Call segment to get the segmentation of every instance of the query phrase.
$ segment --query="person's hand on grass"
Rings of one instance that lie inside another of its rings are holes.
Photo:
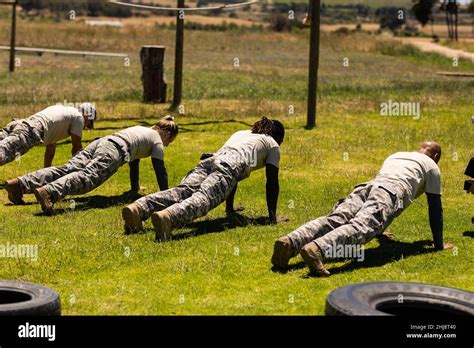
[[[474,180],[468,180],[469,183],[470,181],[470,188],[471,189],[467,190],[467,194],[468,193],[474,194]]]
[[[383,232],[380,236],[379,234],[379,238],[389,239],[393,239],[395,235],[393,235],[395,234],[387,231],[385,232]]]
[[[231,214],[244,211],[245,209],[245,207],[241,206],[235,206],[231,208],[226,208],[226,212],[227,214]]]
[[[451,243],[445,243],[442,250],[449,250],[455,248],[455,245]],[[440,250],[439,251],[442,249],[435,249],[435,245],[434,244],[430,244],[432,245],[430,246],[436,250]]]
[[[269,224],[271,225],[284,222],[288,222],[290,220],[286,217],[275,217],[277,218],[272,218],[269,220]]]
[[[140,187],[139,190],[133,190],[133,189],[126,192],[125,193],[126,196],[129,197],[134,198],[138,198],[142,197],[142,192],[143,194],[146,189],[145,187]]]
[[[449,250],[454,248],[455,246],[454,244],[450,243],[445,243],[443,247],[443,250]]]

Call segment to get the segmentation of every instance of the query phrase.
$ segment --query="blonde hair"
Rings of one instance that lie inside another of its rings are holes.
[[[167,131],[173,136],[177,136],[179,132],[179,128],[177,124],[174,120],[174,117],[173,117],[169,115],[164,117],[157,123],[152,127],[154,130],[158,130]]]

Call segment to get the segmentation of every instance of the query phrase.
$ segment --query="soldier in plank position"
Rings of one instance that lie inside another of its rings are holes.
[[[93,128],[93,123],[96,116],[96,109],[91,103],[85,103],[80,105],[79,109],[58,105],[51,106],[26,119],[14,121],[10,123],[0,130],[0,167],[14,160],[17,156],[25,154],[32,148],[39,145],[44,144],[46,147],[44,158],[44,167],[50,167],[54,158],[57,141],[58,142],[71,136],[72,146],[72,154],[73,156],[82,149],[82,135],[84,127]]]
[[[345,199],[340,200],[328,215],[309,222],[293,232],[279,239],[275,242],[273,255],[271,260],[273,265],[282,269],[287,268],[290,259],[300,254],[312,273],[321,276],[331,275],[323,263],[326,258],[334,254],[334,246],[354,244],[362,245],[370,241],[373,237],[381,235],[387,226],[418,197],[424,192],[427,196],[429,208],[429,219],[433,237],[435,250],[449,249],[453,247],[451,243],[443,244],[443,221],[441,195],[440,171],[437,164],[441,156],[441,146],[435,142],[430,141],[422,144],[417,152],[399,152],[392,155],[387,158],[375,179],[366,183],[356,186],[353,192]]]
[[[163,241],[171,239],[171,232],[173,227],[183,225],[205,215],[220,204],[226,201],[226,206],[228,213],[234,211],[234,198],[238,182],[250,176],[251,172],[266,167],[266,196],[270,223],[277,223],[285,218],[277,218],[276,214],[279,191],[279,182],[278,177],[280,157],[280,146],[284,138],[284,126],[278,121],[263,117],[260,121],[256,122],[251,129],[237,132],[231,137],[217,153],[210,157],[201,161],[198,166],[187,175],[177,187],[141,198],[122,210],[126,233],[137,232],[143,228],[143,222],[151,216],[156,232],[156,240]]]
[[[108,136],[95,140],[63,166],[46,168],[10,181],[6,187],[9,199],[15,204],[23,204],[23,194],[34,193],[45,214],[50,215],[54,213],[54,204],[67,195],[85,194],[100,186],[114,174],[125,163],[130,163],[130,175],[132,190],[139,191],[139,165],[140,159],[151,157],[160,190],[168,190],[168,177],[164,162],[164,148],[174,141],[178,133],[178,127],[170,115],[159,121],[156,125],[150,128],[140,126],[132,127]]]

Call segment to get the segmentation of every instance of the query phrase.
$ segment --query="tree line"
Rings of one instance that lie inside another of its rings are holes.
[[[74,10],[77,15],[98,16],[123,17],[128,17],[132,16],[132,12],[130,8],[116,5],[108,3],[107,0],[69,0],[65,1],[51,0],[19,0],[19,4],[24,10],[28,12],[32,10],[43,10],[48,9],[53,12],[58,14],[61,13],[69,13],[69,11]]]
[[[445,19],[448,31],[448,37],[452,40],[458,40],[459,9],[459,2],[456,0],[444,0],[441,2],[438,0],[418,0],[413,7],[413,11],[416,18],[421,24],[423,26],[429,23],[431,24],[433,37],[435,36],[433,27],[434,21],[434,11],[439,10],[445,13]],[[472,1],[468,9],[469,12],[474,15],[474,4]]]

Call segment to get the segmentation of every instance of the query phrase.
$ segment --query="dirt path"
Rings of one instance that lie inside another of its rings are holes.
[[[474,53],[468,52],[463,50],[450,48],[436,43],[431,42],[431,39],[427,38],[403,38],[399,40],[405,44],[409,44],[414,46],[420,50],[424,52],[432,52],[440,54],[445,56],[449,58],[463,58],[474,62]]]

